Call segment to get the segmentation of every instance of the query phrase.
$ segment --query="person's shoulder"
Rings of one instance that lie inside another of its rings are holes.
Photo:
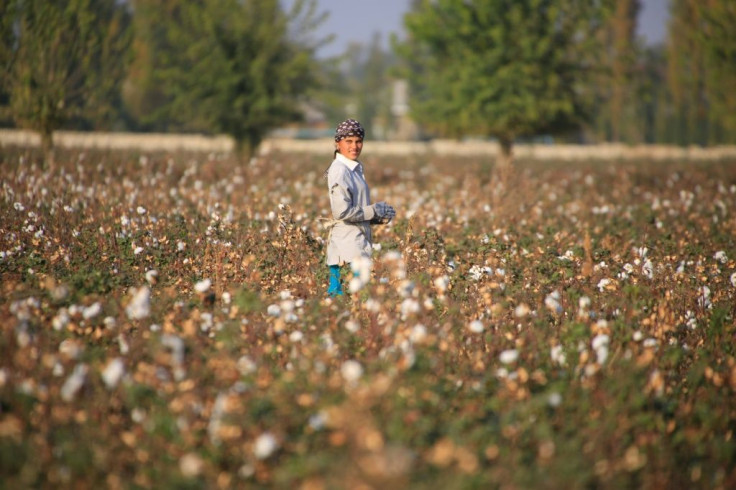
[[[330,166],[328,170],[328,178],[337,179],[342,177],[349,172],[349,168],[342,162],[338,159],[334,159]]]

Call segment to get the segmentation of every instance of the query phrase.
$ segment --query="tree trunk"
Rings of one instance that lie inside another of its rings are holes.
[[[53,137],[53,131],[47,128],[40,129],[41,146],[44,157],[44,164],[45,168],[53,168],[55,161],[55,155]]]
[[[505,174],[509,173],[511,169],[513,161],[513,154],[512,150],[513,142],[513,138],[506,136],[499,137],[500,152],[497,158],[497,164],[498,170]]]
[[[492,204],[501,215],[504,211],[509,179],[512,173],[513,159],[513,154],[512,150],[513,142],[513,138],[506,135],[499,137],[500,150],[496,159],[496,163],[493,169],[491,178],[492,190]]]

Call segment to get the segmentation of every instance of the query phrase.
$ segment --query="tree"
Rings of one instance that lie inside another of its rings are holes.
[[[390,125],[391,79],[390,71],[394,61],[391,56],[382,49],[380,36],[375,33],[369,45],[354,43],[348,46],[344,55],[342,69],[344,104],[349,110],[343,109],[343,117],[354,117],[361,121],[371,139],[384,138]]]
[[[6,109],[19,126],[40,132],[44,152],[48,160],[53,160],[53,131],[59,129],[72,118],[88,117],[103,125],[110,120],[119,95],[125,67],[126,54],[129,45],[128,14],[123,6],[117,0],[58,0],[51,2],[43,0],[9,0],[0,7],[3,44],[0,48],[0,60],[2,67],[0,82],[9,104]]]
[[[247,155],[254,151],[268,131],[300,117],[299,103],[302,96],[317,83],[313,56],[319,42],[310,42],[308,36],[319,21],[313,0],[296,0],[288,13],[282,10],[279,0],[204,0],[196,2],[184,0],[139,0],[135,2],[136,57],[126,88],[126,98],[134,114],[150,127],[189,131],[222,132],[233,136],[241,151]]]
[[[611,57],[610,96],[609,100],[611,128],[611,140],[615,142],[621,142],[625,119],[624,112],[631,101],[634,69],[636,65],[636,45],[635,41],[636,21],[640,7],[639,0],[618,0],[610,22],[611,39],[610,43],[611,51],[609,55]]]
[[[680,143],[694,143],[703,144],[735,141],[733,135],[736,131],[736,93],[733,89],[736,83],[736,5],[733,1],[719,0],[698,1],[692,0],[673,0],[668,40],[668,82],[673,94],[681,124],[679,139]]]
[[[610,10],[611,0],[522,0],[421,0],[413,3],[413,8],[405,17],[408,39],[397,48],[408,65],[407,75],[412,83],[412,114],[419,123],[427,125],[442,134],[453,136],[466,135],[495,136],[500,141],[501,153],[498,164],[502,168],[510,167],[513,140],[520,136],[562,131],[576,126],[587,118],[586,103],[591,95],[586,83],[596,66],[594,56],[600,41],[596,35],[601,29]]]

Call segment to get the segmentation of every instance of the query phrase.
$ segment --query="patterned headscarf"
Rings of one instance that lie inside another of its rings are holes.
[[[343,139],[349,136],[357,136],[364,139],[365,134],[365,130],[357,120],[353,119],[347,119],[339,124],[336,129],[335,134],[335,142],[338,142]]]

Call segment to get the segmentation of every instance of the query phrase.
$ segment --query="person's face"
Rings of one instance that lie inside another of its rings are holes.
[[[337,144],[337,149],[339,153],[348,158],[352,160],[357,160],[362,150],[363,144],[363,138],[356,136],[347,136],[339,141]]]

